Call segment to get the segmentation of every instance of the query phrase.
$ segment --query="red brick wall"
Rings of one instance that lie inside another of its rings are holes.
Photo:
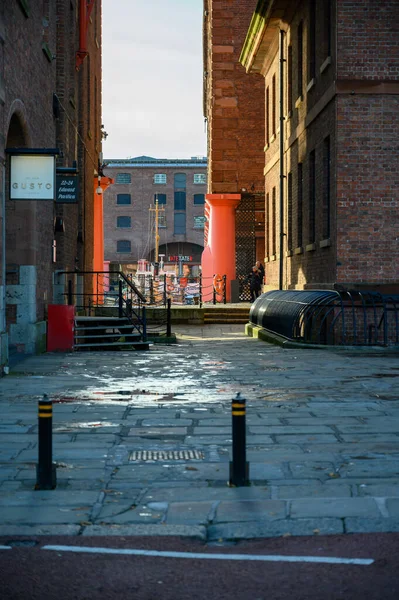
[[[206,115],[208,122],[208,193],[240,193],[242,188],[250,189],[252,185],[257,193],[264,189],[263,172],[264,122],[262,115],[264,111],[264,82],[260,75],[248,75],[238,61],[243,44],[257,0],[210,0],[204,3],[208,13],[205,19],[205,37]]]

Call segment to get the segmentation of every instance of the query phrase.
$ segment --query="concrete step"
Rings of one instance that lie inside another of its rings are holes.
[[[148,342],[137,342],[139,341],[121,342],[118,341],[114,342],[99,342],[93,341],[89,343],[82,343],[74,344],[74,349],[78,350],[82,348],[91,349],[95,350],[97,348],[116,348],[129,346],[137,350],[148,350],[151,344]]]

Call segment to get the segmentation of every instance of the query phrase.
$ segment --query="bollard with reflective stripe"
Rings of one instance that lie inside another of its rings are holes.
[[[238,392],[236,398],[232,400],[232,455],[233,460],[230,463],[230,478],[229,485],[234,486],[244,486],[249,484],[249,464],[246,460],[246,401]]]
[[[56,468],[52,461],[52,402],[45,393],[38,404],[38,462],[36,470],[36,481],[35,490],[48,490],[56,488]]]

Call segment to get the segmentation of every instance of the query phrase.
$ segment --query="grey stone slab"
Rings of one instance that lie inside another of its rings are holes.
[[[229,468],[227,463],[205,463],[197,462],[194,464],[170,464],[166,465],[152,464],[141,464],[125,466],[120,467],[113,477],[113,481],[128,480],[137,481],[148,484],[157,481],[184,481],[201,480],[205,481],[220,480],[227,481]]]
[[[129,429],[129,435],[134,436],[149,436],[153,437],[172,436],[185,436],[187,433],[187,427],[182,427],[177,426],[175,427],[134,427]]]
[[[254,462],[249,465],[249,478],[252,482],[256,481],[277,480],[284,479],[285,475],[284,469],[282,464],[276,464],[268,461],[264,461],[254,463]]]
[[[399,532],[399,520],[396,518],[380,518],[376,519],[349,517],[345,519],[345,531],[348,533],[366,533],[389,532]]]
[[[300,426],[292,425],[286,425],[276,426],[272,425],[268,426],[250,426],[250,432],[257,434],[262,434],[279,435],[286,434],[307,435],[315,433],[316,434],[331,434],[331,430],[329,426],[321,425],[316,423],[313,425],[304,425]]]
[[[258,521],[275,520],[285,518],[287,513],[286,502],[279,500],[242,500],[230,501],[226,500],[221,502],[217,508],[215,522],[219,523],[226,522],[235,522]]]
[[[2,507],[0,515],[0,524],[7,524],[14,523],[19,525],[26,524],[34,525],[43,524],[78,524],[82,521],[87,521],[91,511],[91,507],[76,507],[78,508],[70,507],[66,508],[46,505],[40,506],[12,506]]]
[[[298,518],[335,517],[342,518],[352,516],[372,518],[378,518],[380,515],[377,505],[372,498],[300,498],[291,500],[290,514],[291,518]]]
[[[167,511],[166,522],[167,524],[204,525],[209,521],[209,517],[212,512],[213,503],[210,501],[194,501],[190,502],[179,502],[170,504]]]
[[[32,425],[28,425],[8,424],[9,425],[2,424],[4,425],[0,425],[0,434],[19,434],[26,433],[30,430],[32,429]]]
[[[339,534],[343,533],[343,523],[341,519],[325,518],[317,519],[286,519],[274,521],[237,523],[216,524],[208,527],[208,541],[225,540],[234,540],[258,538],[286,536],[303,536],[316,535]]]
[[[169,427],[167,426],[174,427],[176,426],[181,427],[186,427],[192,425],[192,419],[186,419],[178,418],[180,419],[174,418],[176,419],[168,418],[147,418],[142,420],[141,427],[156,427],[154,428],[163,427]]]
[[[126,536],[172,536],[189,538],[204,541],[207,539],[207,535],[206,528],[202,526],[184,525],[152,524],[111,524],[109,525],[96,525],[86,526],[83,530],[82,536]]]
[[[154,511],[143,505],[137,506],[133,503],[126,504],[118,503],[113,505],[109,504],[102,507],[96,519],[96,524],[109,523],[123,524],[132,523],[159,523],[164,515],[164,511]]]
[[[340,438],[346,443],[365,443],[370,444],[379,442],[384,443],[390,442],[393,444],[399,444],[399,435],[392,433],[382,433],[360,432],[362,433],[340,434]]]
[[[78,534],[82,526],[69,524],[61,525],[44,524],[36,525],[22,525],[14,524],[4,525],[0,524],[0,536],[27,536],[27,537],[44,535],[49,536],[59,536],[78,535]]]
[[[108,454],[108,448],[96,448],[94,444],[91,446],[74,448],[70,447],[59,446],[53,449],[53,460],[56,461],[66,460],[81,461],[86,461],[91,464],[93,460],[104,464]],[[38,449],[36,448],[22,451],[18,456],[16,460],[19,462],[34,461],[38,459]],[[102,462],[101,459],[105,459]]]
[[[24,491],[20,490],[14,493],[8,492],[9,493],[2,492],[0,496],[0,507],[11,506],[23,506],[38,507],[42,505],[49,506],[67,507],[72,506],[90,506],[95,503],[98,497],[98,492],[94,491],[71,491],[58,490],[57,488],[53,490],[40,490]]]
[[[194,488],[190,486],[182,488],[171,487],[167,488],[157,488],[151,487],[142,498],[142,503],[157,502],[180,503],[199,501],[207,501],[212,502],[226,500],[236,501],[243,500],[261,500],[270,499],[271,490],[271,486],[228,487],[227,481],[225,487],[210,487]]]
[[[69,468],[56,468],[57,480],[73,479],[91,481],[95,479],[104,480],[105,474],[104,469],[88,468],[79,468],[79,466],[74,467],[72,466]],[[21,468],[16,475],[14,479],[21,480],[36,481],[36,464],[32,468]]]
[[[374,477],[399,477],[399,459],[380,459],[368,460],[357,460],[353,459],[342,467],[340,471],[342,477],[346,477],[348,478],[365,476]]]
[[[314,434],[280,435],[276,435],[275,438],[278,443],[289,444],[299,444],[303,445],[308,444],[327,443],[331,444],[335,442],[338,444],[338,439],[332,434],[322,434],[312,433]]]
[[[222,446],[231,446],[232,442],[232,438],[231,434],[224,436],[197,435],[193,436],[189,435],[185,438],[185,444],[195,447],[199,448],[204,445],[208,445],[210,444]],[[268,443],[272,443],[272,439],[270,437]]]
[[[385,506],[388,512],[389,517],[398,519],[399,517],[399,498],[387,498],[385,502]]]
[[[335,485],[333,488],[326,486],[321,483],[314,482],[313,485],[303,485],[299,482],[298,485],[285,485],[282,481],[280,486],[278,482],[273,482],[272,486],[273,488],[273,492],[278,499],[312,498],[330,498],[332,497],[337,498],[352,497],[351,486],[343,484]]]
[[[228,437],[232,436],[232,428],[226,424],[226,426],[215,427],[199,426],[195,426],[193,432],[195,436],[198,435],[200,436],[205,435],[220,435]]]
[[[399,433],[399,419],[391,417],[389,418],[383,417],[364,418],[365,422],[356,424],[342,424],[338,426],[339,431],[345,434],[352,433]]]
[[[327,477],[331,473],[335,473],[335,469],[334,464],[330,462],[318,461],[310,461],[300,463],[296,462],[290,462],[289,465],[290,470],[294,478],[313,478],[318,479]]]
[[[386,497],[395,496],[399,497],[399,482],[392,482],[390,483],[362,484],[358,485],[358,495],[361,496]]]

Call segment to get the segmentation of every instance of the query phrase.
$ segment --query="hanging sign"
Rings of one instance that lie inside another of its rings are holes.
[[[42,154],[10,154],[10,200],[55,200],[55,156]]]
[[[56,180],[56,203],[77,203],[78,201],[79,188],[78,183],[78,175],[57,175]]]
[[[169,255],[169,262],[191,262],[192,260],[192,256]]]

